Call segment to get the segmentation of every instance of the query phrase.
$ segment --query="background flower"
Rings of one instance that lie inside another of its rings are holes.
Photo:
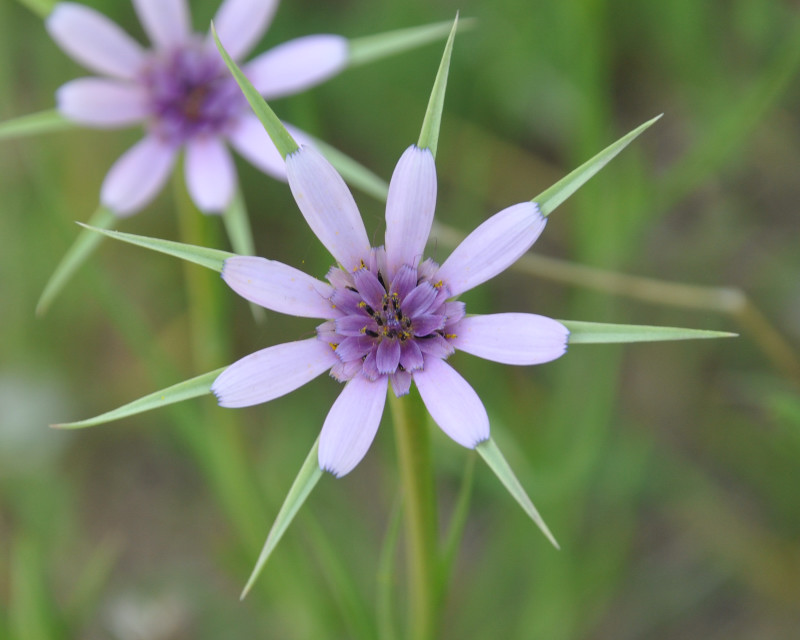
[[[285,179],[284,163],[233,82],[210,37],[193,32],[186,0],[133,0],[133,5],[153,47],[147,51],[103,15],[84,5],[67,2],[58,4],[46,21],[48,31],[61,48],[78,62],[105,77],[74,79],[57,91],[58,109],[68,118],[85,126],[114,128],[142,122],[147,135],[113,164],[101,188],[101,202],[119,215],[131,215],[150,202],[165,183],[181,147],[186,151],[185,173],[188,190],[200,210],[220,213],[230,202],[236,186],[235,168],[226,141],[258,168],[272,176]],[[251,80],[264,97],[273,98],[293,94],[319,83],[343,69],[349,53],[346,38],[332,35],[312,35],[292,40],[261,54],[243,67]],[[218,34],[235,59],[246,56],[268,27],[277,4],[277,0],[224,0],[214,19]]]

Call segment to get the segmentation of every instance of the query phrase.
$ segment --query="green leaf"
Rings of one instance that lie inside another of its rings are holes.
[[[231,202],[223,214],[223,220],[231,246],[237,255],[252,256],[256,255],[252,231],[246,206],[241,193],[238,189]],[[264,321],[266,317],[264,308],[251,302],[249,303],[254,319],[260,323]]]
[[[558,550],[560,547],[520,483],[514,474],[505,458],[495,442],[491,438],[478,444],[476,450],[486,462],[509,492],[548,539]]]
[[[475,462],[475,456],[470,455],[467,460],[462,477],[461,485],[455,506],[452,513],[449,526],[441,555],[440,598],[444,598],[447,592],[447,585],[451,578],[452,570],[460,548],[471,502]]]
[[[350,40],[349,45],[348,67],[357,66],[400,53],[441,39],[447,36],[452,30],[452,25],[451,21],[447,21],[409,28],[400,29]],[[459,28],[463,29],[474,27],[475,19],[465,19],[460,22]]]
[[[435,158],[436,153],[449,69],[454,39],[458,24],[458,15],[456,15],[444,51],[429,100],[417,146],[421,149],[429,148]]]
[[[0,123],[0,141],[20,138],[40,134],[67,130],[75,128],[75,124],[65,119],[57,110],[50,110],[17,117]]]
[[[87,259],[100,243],[103,237],[86,229],[83,229],[58,265],[45,286],[36,307],[36,314],[41,315],[45,313],[50,305],[77,270]],[[118,220],[111,211],[101,206],[90,219],[89,224],[98,229],[110,229]]]
[[[150,394],[116,409],[82,421],[67,423],[53,424],[53,428],[68,429],[75,429],[99,425],[193,398],[202,396],[211,393],[211,386],[216,378],[226,369],[223,367]]]
[[[221,272],[225,260],[236,255],[229,252],[177,242],[111,230],[106,230],[79,223],[86,228],[112,238],[186,260],[216,271]]]
[[[736,337],[735,333],[705,330],[657,326],[614,324],[558,320],[569,329],[570,333],[568,340],[568,344],[587,343],[617,343],[662,341],[715,338]]]
[[[641,125],[609,146],[536,197],[531,200],[538,204],[543,215],[547,216],[597,173],[638,136],[663,116],[661,114]]]
[[[338,172],[347,183],[358,188],[382,202],[386,201],[388,193],[388,183],[365,167],[339,150],[316,138],[312,138],[315,146]]]
[[[281,155],[284,158],[298,149],[298,145],[283,125],[280,120],[225,50],[219,39],[212,21],[211,30],[217,47],[224,60],[254,112],[259,119]]]
[[[240,599],[244,599],[260,574],[268,559],[299,510],[321,477],[322,471],[319,466],[318,459],[319,437],[314,444],[289,491],[268,535],[263,548],[249,579],[242,592]]]
[[[241,192],[237,190],[233,198],[223,214],[223,220],[229,240],[233,249],[236,254],[246,256],[251,256],[255,255],[255,248],[252,231],[246,206],[243,198]]]
[[[57,0],[17,0],[20,4],[27,7],[41,18],[46,18],[52,10],[57,2]]]

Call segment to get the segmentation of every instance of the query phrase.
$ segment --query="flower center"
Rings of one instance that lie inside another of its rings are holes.
[[[330,299],[334,317],[317,328],[318,338],[330,344],[340,361],[330,372],[336,378],[343,382],[361,374],[373,381],[382,376],[389,376],[396,395],[408,393],[413,372],[424,368],[427,358],[447,358],[454,350],[450,342],[454,337],[451,327],[464,317],[464,304],[460,302],[446,302],[449,293],[443,284],[433,279],[439,266],[431,261],[423,262],[418,268],[404,265],[389,279],[381,265],[386,264],[383,248],[373,249],[370,260],[352,274],[335,267],[326,276],[335,289]]]
[[[219,135],[229,128],[244,108],[244,100],[233,79],[228,75],[218,54],[202,42],[193,41],[180,48],[153,59],[143,72],[142,81],[149,95],[151,119],[150,129],[163,139],[177,145],[199,135]]]

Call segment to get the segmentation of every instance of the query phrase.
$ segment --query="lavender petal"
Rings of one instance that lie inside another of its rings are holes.
[[[413,372],[413,379],[430,414],[439,427],[453,440],[465,447],[472,448],[489,438],[489,422],[487,413],[480,399],[470,385],[451,367],[440,359],[426,359],[424,370]]]
[[[101,202],[119,216],[128,216],[138,211],[153,199],[164,184],[174,163],[176,151],[173,147],[165,144],[155,137],[147,136],[124,153],[112,166],[105,178],[101,188]]]
[[[442,280],[448,288],[451,296],[456,296],[490,279],[514,263],[536,240],[544,228],[546,221],[535,203],[528,202],[510,206],[494,215],[479,226],[459,245],[442,265],[436,277]]]
[[[145,119],[148,114],[147,94],[141,87],[123,80],[90,77],[73,80],[63,85],[57,90],[56,99],[58,110],[69,120],[91,127],[106,128],[124,127]]]
[[[311,229],[339,263],[349,272],[360,267],[363,260],[370,256],[370,245],[366,231],[352,195],[341,177],[327,160],[312,147],[304,146],[286,158],[287,175],[290,187],[297,203]]]
[[[346,66],[348,54],[348,43],[344,37],[333,35],[311,35],[288,41],[258,56],[244,66],[244,70],[257,90],[268,100],[294,94],[317,85],[338,73]]]
[[[255,46],[267,29],[273,17],[278,4],[278,0],[225,0],[219,8],[214,18],[214,24],[219,38],[229,55],[235,60],[241,59]]]
[[[145,62],[145,53],[141,46],[118,26],[102,14],[83,5],[70,2],[58,3],[45,21],[46,29],[58,46],[77,62],[91,70],[123,79],[133,79]]]
[[[144,29],[152,43],[159,49],[165,50],[173,48],[187,41],[191,33],[191,20],[186,0],[133,0],[134,8]]]
[[[211,388],[222,407],[244,407],[266,402],[289,393],[310,381],[335,365],[338,361],[331,346],[314,338],[301,341],[280,344],[252,353],[229,366],[214,382]]]
[[[361,376],[357,376],[349,381],[334,403],[323,425],[320,437],[319,452],[319,467],[339,477],[346,475],[362,460],[374,439],[384,410],[388,380],[385,376],[373,382]]]
[[[247,256],[236,256],[225,260],[222,272],[222,278],[234,291],[249,301],[271,310],[298,317],[327,318],[331,316],[331,303],[326,299],[332,295],[333,287],[285,264],[259,257]]]
[[[233,197],[236,183],[236,170],[230,153],[220,138],[209,136],[192,138],[186,145],[185,174],[188,190],[194,202],[200,210],[206,213],[220,213],[226,209]]]
[[[437,193],[436,172],[434,159],[430,149],[420,149],[413,144],[403,154],[397,164],[391,179],[387,199],[385,244],[390,278],[402,265],[417,266],[422,256],[430,231],[433,220]]]
[[[456,348],[486,359],[512,365],[530,365],[543,363],[556,359],[565,353],[569,331],[559,322],[540,315],[520,313],[504,313],[499,314],[471,316],[463,319],[451,329],[457,336],[450,341]]]

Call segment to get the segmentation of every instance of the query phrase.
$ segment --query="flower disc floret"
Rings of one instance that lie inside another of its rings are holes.
[[[460,302],[446,300],[451,296],[446,286],[430,277],[439,267],[429,260],[419,268],[403,264],[390,279],[385,264],[385,252],[382,248],[373,249],[368,259],[356,271],[349,273],[338,267],[331,268],[327,278],[335,290],[329,300],[336,317],[317,327],[318,338],[332,347],[339,361],[331,370],[331,375],[339,381],[347,381],[360,374],[372,382],[383,376],[389,377],[397,397],[408,393],[413,372],[423,369],[428,358],[447,358],[455,350],[451,342],[456,336],[452,327],[464,317],[466,307]]]

